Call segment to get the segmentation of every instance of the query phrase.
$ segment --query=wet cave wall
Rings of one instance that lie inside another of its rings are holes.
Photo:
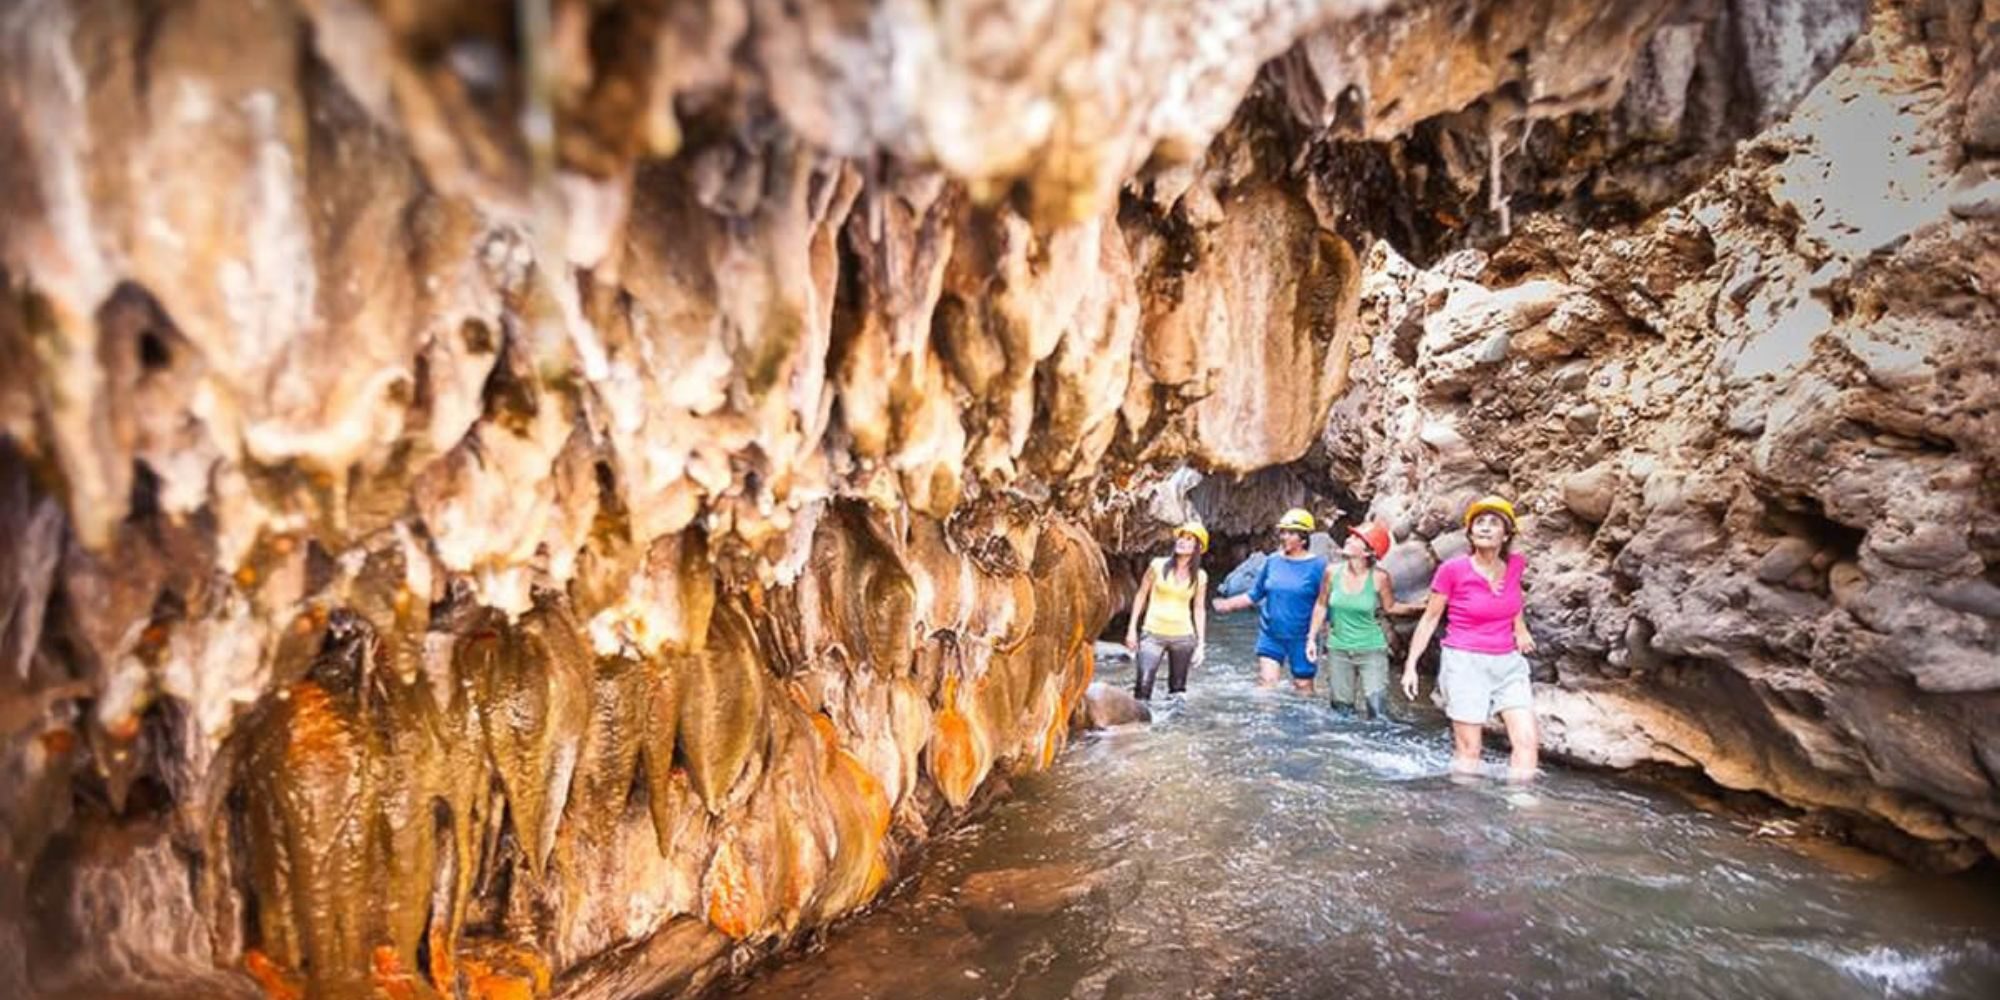
[[[1959,859],[1993,829],[1995,762],[1975,723],[1999,684],[1949,657],[1992,652],[1993,526],[1991,214],[1978,215],[1977,152],[1993,150],[1993,4],[1769,0],[1102,4],[186,2],[0,3],[0,538],[0,976],[40,993],[617,996],[688,991],[811,936],[906,874],[925,840],[1061,748],[1130,563],[1191,508],[1246,545],[1272,506],[1299,495],[1392,518],[1412,567],[1445,553],[1449,512],[1468,490],[1515,490],[1546,568],[1532,614],[1553,650],[1554,739],[1579,759],[1698,766],[1725,782],[1876,821]],[[1848,154],[1791,109],[1851,107],[1812,87],[1830,72],[1917,162],[1909,196],[1945,214],[1855,217]],[[1824,316],[1809,349],[1759,338]]]

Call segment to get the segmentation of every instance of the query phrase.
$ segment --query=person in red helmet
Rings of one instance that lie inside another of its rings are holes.
[[[1387,554],[1392,544],[1387,527],[1377,521],[1349,528],[1342,547],[1343,561],[1328,567],[1322,589],[1323,599],[1316,608],[1312,631],[1317,638],[1323,619],[1328,627],[1326,661],[1334,706],[1350,705],[1356,713],[1386,719],[1389,684],[1388,642],[1376,612],[1394,615],[1419,613],[1423,606],[1396,601],[1390,574],[1377,563]]]
[[[1496,713],[1505,725],[1511,748],[1508,778],[1514,781],[1532,780],[1538,768],[1538,737],[1533,709],[1530,669],[1524,654],[1535,652],[1535,643],[1526,626],[1522,580],[1527,561],[1511,549],[1518,527],[1511,502],[1493,495],[1471,504],[1463,518],[1471,552],[1445,562],[1434,574],[1431,593],[1407,656],[1401,682],[1404,693],[1414,700],[1418,689],[1416,664],[1441,619],[1448,617],[1438,684],[1453,731],[1453,774],[1479,774],[1484,725]]]

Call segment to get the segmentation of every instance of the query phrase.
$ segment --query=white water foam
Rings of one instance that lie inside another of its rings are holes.
[[[1446,761],[1435,759],[1430,755],[1419,755],[1372,749],[1348,749],[1341,751],[1342,756],[1381,776],[1396,779],[1405,779],[1432,776],[1444,773],[1448,770]]]
[[[1905,953],[1886,946],[1879,946],[1862,951],[1847,951],[1832,949],[1814,949],[1818,954],[1853,978],[1880,987],[1887,996],[1913,995],[1923,993],[1935,985],[1947,961],[1947,954],[1939,950],[1926,953]]]

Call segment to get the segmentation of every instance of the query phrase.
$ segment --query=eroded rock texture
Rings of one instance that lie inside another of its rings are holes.
[[[1982,53],[1993,46],[1994,7],[1881,4],[1853,54],[1785,121],[1762,134],[1704,188],[1633,229],[1595,233],[1543,216],[1491,253],[1460,253],[1425,271],[1379,244],[1368,259],[1362,326],[1373,333],[1353,391],[1329,424],[1326,446],[1346,479],[1373,484],[1373,509],[1413,537],[1391,559],[1413,586],[1463,545],[1454,516],[1471,497],[1495,489],[1526,503],[1525,542],[1538,568],[1529,616],[1551,652],[1541,678],[1551,746],[1581,759],[1623,767],[1648,760],[1699,769],[1727,787],[1755,789],[1852,820],[1858,838],[1931,864],[1958,867],[2000,850],[2000,750],[1989,722],[2000,709],[2000,452],[1995,451],[2000,315],[1991,280],[2000,270],[2000,231],[1967,193],[1989,169],[1971,143]]]
[[[1798,172],[1789,191],[1757,186],[1815,130],[1767,135],[1714,188],[1619,237],[1573,228],[1656,213],[1807,92],[1861,27],[1859,0],[1474,0],[1073,4],[286,0],[0,4],[0,357],[0,807],[0,978],[38,991],[622,996],[691,990],[864,904],[999,774],[1050,762],[1090,682],[1090,645],[1115,603],[1104,552],[1154,545],[1207,473],[1264,477],[1230,524],[1306,488],[1369,500],[1433,535],[1444,503],[1520,455],[1519,491],[1542,504],[1580,454],[1665,476],[1657,489],[1585,467],[1576,514],[1541,517],[1534,540],[1577,569],[1571,599],[1536,598],[1573,687],[1616,673],[1640,720],[1714,661],[1741,684],[1874,670],[1875,681],[1782,702],[1811,723],[1675,752],[1716,772],[1782,736],[1805,750],[1744,783],[1865,814],[1932,815],[1925,837],[1989,815],[1992,785],[1913,761],[1981,704],[1978,671],[1892,667],[1937,621],[1865,622],[1867,613],[1957,614],[1940,641],[1990,650],[1991,466],[1979,431],[1986,404],[1908,389],[1986,363],[1991,293],[1976,288],[1991,223],[1923,230],[1813,196],[1838,179]],[[1495,364],[1549,356],[1550,400],[1600,386],[1596,415],[1564,410],[1564,425],[1622,434],[1631,386],[1723,358],[1761,384],[1756,436],[1724,420],[1699,449],[1639,436],[1550,445],[1524,403],[1483,404]],[[1937,43],[1900,58],[1950,77],[1935,93],[1893,72],[1873,122],[1913,114],[1989,150],[1993,12],[1902,3],[1889,20]],[[1784,365],[1760,336],[1818,321],[1869,335],[1871,365],[1931,365],[1861,384],[1828,337]],[[1770,591],[1811,627],[1782,641],[1727,574],[1805,546]],[[1935,484],[1923,519],[1879,534],[1871,519],[1900,494],[1832,486],[1835,469]],[[1869,752],[1843,697],[1925,719]],[[1976,286],[1961,310],[1904,289],[1907,275]],[[1731,221],[1756,262],[1712,274]],[[1906,605],[1865,598],[1879,586],[1957,595]],[[1725,315],[1700,304],[1717,282],[1745,289]],[[1448,251],[1521,232],[1478,264]],[[1610,564],[1620,589],[1604,598],[1583,585]],[[1788,161],[1853,169],[1836,149]],[[1957,135],[1925,154],[1957,168]]]

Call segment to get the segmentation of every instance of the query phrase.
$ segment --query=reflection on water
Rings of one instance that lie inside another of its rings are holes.
[[[1157,702],[1155,726],[1082,741],[1051,772],[1017,781],[1014,796],[982,822],[934,845],[917,888],[835,932],[824,951],[769,971],[746,985],[750,997],[1014,998],[1419,996],[1762,997],[2000,996],[2000,902],[1984,887],[1905,874],[1856,877],[1751,837],[1740,827],[1597,775],[1553,771],[1527,794],[1496,783],[1454,784],[1447,776],[1447,736],[1438,728],[1354,721],[1292,694],[1255,689],[1250,616],[1216,621],[1208,666],[1196,674],[1184,703]]]

